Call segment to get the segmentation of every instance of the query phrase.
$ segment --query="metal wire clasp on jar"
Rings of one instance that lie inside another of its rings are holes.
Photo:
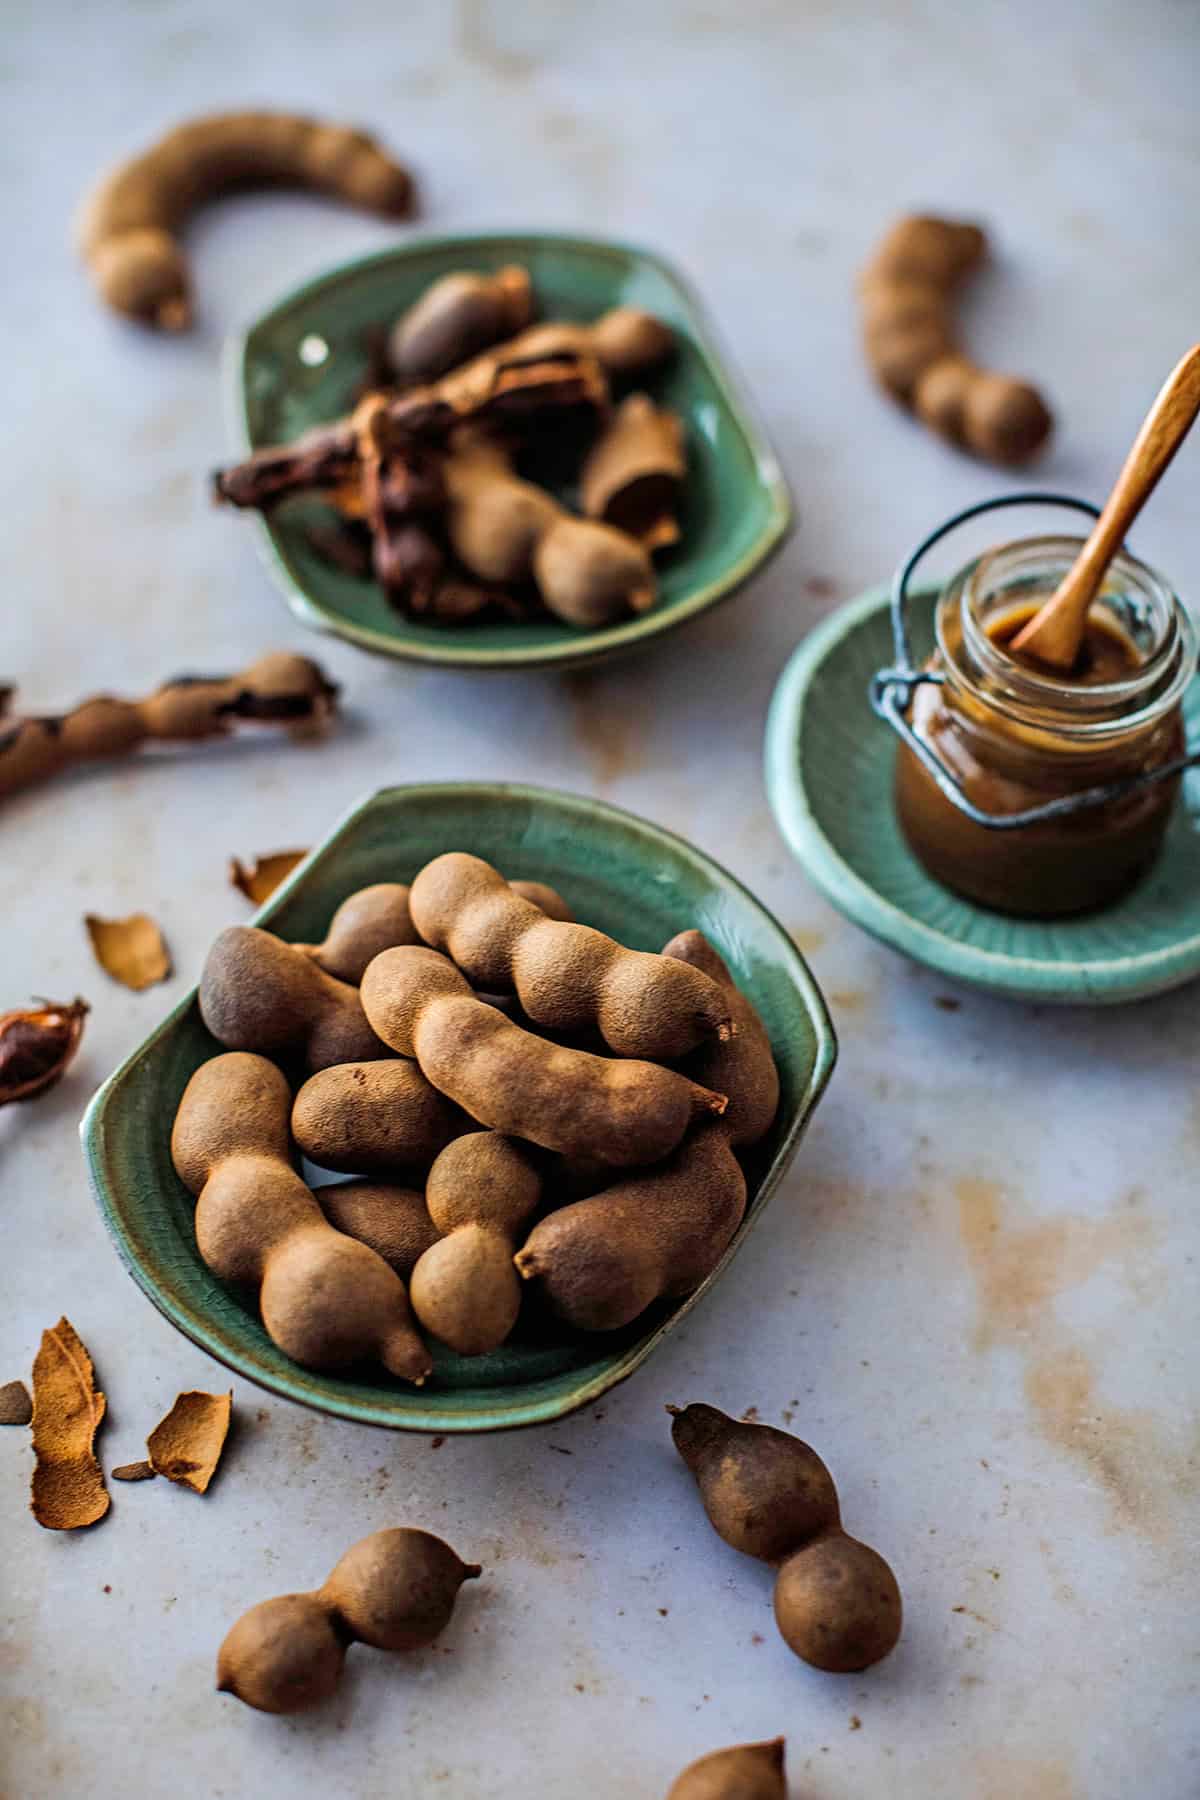
[[[1080,664],[1066,675],[1012,654],[1006,645],[1055,588],[1077,555],[1082,540],[1061,535],[1021,539],[991,549],[962,568],[943,588],[935,604],[935,650],[922,668],[913,663],[906,612],[909,585],[917,565],[936,543],[972,518],[1010,505],[1046,505],[1097,514],[1089,503],[1050,493],[1009,495],[965,509],[927,536],[897,573],[891,593],[895,664],[875,674],[870,693],[872,708],[902,740],[894,777],[897,816],[911,849],[934,878],[979,904],[1000,911],[1047,919],[1113,902],[1148,869],[1159,851],[1185,768],[1200,760],[1200,749],[1186,749],[1181,699],[1196,670],[1197,637],[1184,607],[1163,577],[1124,552],[1115,557],[1092,609]]]

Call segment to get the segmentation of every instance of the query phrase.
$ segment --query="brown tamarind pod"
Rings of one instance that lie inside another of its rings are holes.
[[[134,751],[149,741],[191,742],[225,737],[241,724],[276,725],[296,734],[321,730],[335,711],[338,689],[311,659],[288,652],[275,652],[262,657],[237,675],[212,677],[178,676],[142,700],[129,701],[101,695],[85,701],[67,713],[0,720],[0,797],[52,776],[78,763],[107,759]]]
[[[474,354],[521,330],[529,321],[533,309],[532,290],[528,272],[517,265],[506,265],[493,274],[464,271],[450,273],[435,281],[394,324],[388,338],[388,360],[396,375],[403,381],[433,381]]]
[[[963,279],[987,257],[987,240],[979,226],[927,216],[908,216],[897,221],[883,238],[859,278],[864,347],[870,366],[883,388],[947,441],[1001,464],[1020,464],[1038,451],[1051,432],[1053,420],[1038,390],[1017,379],[980,368],[960,348],[952,311],[953,296]]]
[[[716,1532],[735,1548],[779,1566],[774,1595],[775,1620],[786,1643],[802,1661],[836,1674],[859,1671],[884,1658],[897,1643],[902,1627],[902,1602],[893,1571],[877,1552],[843,1532],[837,1491],[826,1465],[806,1443],[773,1427],[735,1420],[709,1405],[693,1404],[683,1409],[672,1407],[672,1439],[696,1481],[706,1513]]]
[[[678,512],[681,486],[687,470],[682,420],[676,414],[657,407],[645,393],[633,393],[621,402],[586,457],[580,470],[579,491],[584,514],[622,530],[651,552],[672,545],[679,540]]]
[[[784,1738],[764,1742],[738,1745],[712,1752],[689,1765],[674,1782],[666,1800],[787,1800],[784,1766]]]
[[[287,185],[324,193],[385,216],[404,217],[413,209],[413,179],[364,132],[297,115],[275,112],[238,112],[198,117],[174,128],[141,153],[118,164],[87,196],[76,227],[78,247],[101,297],[115,310],[143,324],[174,332],[187,328],[192,315],[190,273],[178,233],[197,206],[246,187]]]

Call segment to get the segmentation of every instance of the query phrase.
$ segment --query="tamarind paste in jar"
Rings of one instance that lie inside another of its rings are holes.
[[[1123,553],[1115,559],[1089,615],[1085,640],[1075,667],[1064,674],[1011,651],[1010,642],[1057,587],[1079,551],[1079,539],[1040,537],[988,551],[950,581],[935,607],[936,648],[926,667],[943,680],[915,688],[908,717],[915,734],[947,764],[969,802],[990,815],[1011,814],[1161,768],[1185,753],[1180,699],[1196,668],[1196,640],[1189,618],[1170,586],[1146,566]],[[899,821],[913,853],[937,880],[976,903],[1001,912],[1045,919],[1106,905],[1127,891],[1152,864],[1159,851],[1178,792],[1179,774],[1151,782],[1069,815],[1009,830],[988,829],[959,811],[910,747],[902,744],[895,769],[895,799]]]

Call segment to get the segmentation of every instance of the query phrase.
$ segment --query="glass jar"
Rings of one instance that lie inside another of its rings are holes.
[[[914,731],[950,768],[969,802],[992,815],[1013,814],[1102,785],[1158,770],[1185,752],[1180,699],[1195,670],[1197,650],[1193,626],[1173,590],[1154,571],[1125,553],[1115,558],[1092,609],[1081,664],[1065,675],[1011,654],[1005,644],[1055,590],[1082,547],[1075,537],[1042,537],[1000,546],[975,559],[949,582],[935,608],[936,649],[926,667],[943,675],[942,684],[916,687],[908,717]],[[1047,919],[1111,903],[1137,880],[1157,856],[1178,791],[1178,773],[1064,817],[1006,830],[989,829],[960,812],[909,747],[902,744],[896,765],[895,794],[899,821],[913,851],[935,879],[980,904],[1004,912]]]

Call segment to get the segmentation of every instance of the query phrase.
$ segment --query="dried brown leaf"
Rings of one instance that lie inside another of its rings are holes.
[[[138,913],[123,919],[107,920],[92,914],[85,915],[85,922],[97,961],[112,978],[137,992],[168,978],[172,971],[171,957],[159,926],[148,914]]]
[[[155,1472],[202,1494],[206,1491],[219,1463],[231,1420],[232,1392],[216,1395],[198,1391],[188,1391],[179,1395],[168,1413],[146,1440],[150,1461]]]
[[[65,1316],[54,1328],[44,1332],[33,1369],[33,1448],[37,1461],[33,1472],[31,1506],[38,1523],[49,1529],[75,1529],[95,1523],[108,1512],[110,1500],[94,1450],[95,1435],[107,1409],[105,1395],[96,1388],[90,1354]]]
[[[136,1482],[155,1478],[156,1471],[149,1461],[142,1460],[114,1467],[111,1471],[112,1479],[128,1482]]]
[[[232,884],[255,905],[261,905],[304,858],[308,854],[308,850],[289,850],[259,856],[246,866],[235,856],[229,860],[229,878]]]
[[[32,1401],[28,1390],[23,1381],[16,1379],[0,1386],[0,1425],[22,1426],[29,1423],[32,1417]]]

